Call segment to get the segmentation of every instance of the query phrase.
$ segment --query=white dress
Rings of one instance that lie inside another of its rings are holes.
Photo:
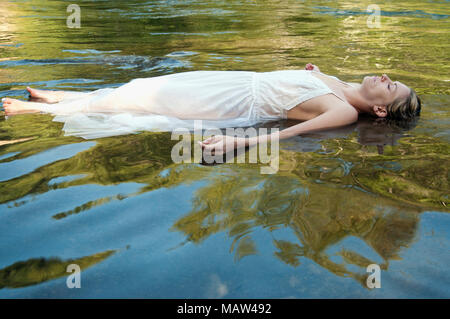
[[[117,88],[101,89],[65,100],[55,104],[43,104],[38,107],[41,111],[56,115],[53,121],[63,122],[65,135],[79,136],[88,139],[147,131],[169,131],[179,128],[194,129],[194,120],[202,120],[202,128],[244,127],[267,121],[286,119],[287,111],[302,102],[317,96],[331,93],[339,97],[323,81],[311,74],[310,70],[283,70],[268,72],[236,71],[191,71],[149,78],[139,78]]]

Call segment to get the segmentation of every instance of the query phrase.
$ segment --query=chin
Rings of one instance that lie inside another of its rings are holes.
[[[363,82],[364,86],[368,89],[370,89],[374,88],[375,84],[373,81],[373,76],[366,76],[365,78],[364,76]]]
[[[364,76],[364,77],[361,82],[361,86],[363,86],[367,80],[368,76]]]

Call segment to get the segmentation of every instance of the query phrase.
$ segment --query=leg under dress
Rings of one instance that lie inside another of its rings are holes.
[[[260,122],[286,119],[287,110],[310,98],[324,94],[333,93],[322,81],[305,70],[284,70],[269,72],[234,71],[191,71],[149,78],[136,79],[115,89],[100,89],[78,97],[67,99],[55,104],[39,104],[38,110],[56,115],[53,121],[63,122],[65,135],[79,136],[88,139],[133,133],[141,131],[169,131],[179,128],[194,129],[194,120],[202,120],[203,129],[212,128],[239,127],[250,126]]]

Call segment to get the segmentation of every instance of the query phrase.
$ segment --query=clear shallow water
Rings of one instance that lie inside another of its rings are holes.
[[[81,29],[66,28],[66,2],[30,1],[4,1],[0,3],[0,95],[26,99],[25,86],[83,91],[118,86],[133,79],[191,70],[257,70],[302,69],[310,61],[324,72],[350,82],[360,82],[363,76],[384,73],[414,88],[425,103],[420,121],[406,129],[363,119],[349,127],[292,138],[280,144],[280,169],[276,175],[260,175],[260,164],[228,164],[209,166],[198,164],[174,164],[170,156],[173,144],[169,133],[144,133],[88,141],[63,135],[61,123],[53,122],[51,115],[29,114],[0,119],[0,249],[0,297],[64,297],[239,298],[330,298],[450,297],[450,279],[447,269],[449,262],[448,172],[449,154],[449,11],[447,2],[380,2],[381,28],[368,29],[366,8],[357,2],[289,1],[79,1],[82,11]],[[66,288],[66,265],[76,263],[82,267],[82,289]],[[366,289],[366,265],[376,263],[382,267],[381,289]],[[269,125],[282,128],[296,123],[280,121]]]

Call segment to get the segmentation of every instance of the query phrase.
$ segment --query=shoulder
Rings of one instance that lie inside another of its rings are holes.
[[[334,94],[333,93],[329,93],[319,96],[316,100],[316,102],[319,107],[325,111],[336,108],[347,108],[355,110],[355,112],[357,112],[355,108],[352,105],[338,97]]]
[[[333,94],[330,93],[322,96],[317,102],[322,112],[330,112],[330,111],[342,113],[344,115],[357,120],[359,113],[357,109],[347,102],[345,102]]]

